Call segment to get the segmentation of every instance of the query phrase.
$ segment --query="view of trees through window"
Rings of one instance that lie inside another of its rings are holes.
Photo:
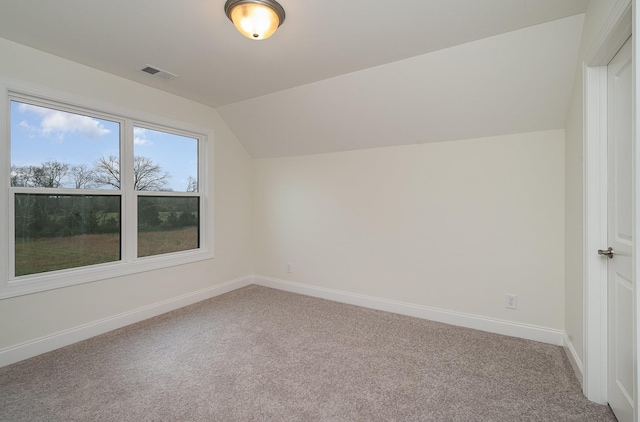
[[[15,275],[18,276],[108,262],[121,260],[120,230],[121,212],[120,196],[53,195],[39,194],[15,194]]]
[[[11,100],[11,156],[10,179],[14,199],[15,255],[15,276],[65,269],[122,260],[122,221],[128,215],[137,217],[137,256],[142,257],[199,248],[200,227],[198,184],[198,139],[168,132],[136,126],[131,134],[123,136],[133,143],[133,156],[125,157],[129,167],[121,172],[121,126],[119,122]],[[122,194],[128,188],[136,193],[137,215],[123,210]]]
[[[138,201],[138,240],[137,245],[139,257],[199,248],[199,197],[173,197],[151,196],[139,196]]]

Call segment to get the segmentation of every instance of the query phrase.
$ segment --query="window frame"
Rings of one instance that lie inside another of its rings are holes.
[[[171,119],[18,81],[0,77],[0,196],[4,199],[0,204],[0,299],[102,280],[206,260],[214,258],[213,241],[213,206],[212,179],[209,166],[213,149],[213,130]],[[116,122],[120,124],[120,158],[121,190],[104,189],[28,188],[10,186],[11,147],[10,128],[10,103],[13,100]],[[15,193],[75,195],[116,195],[121,197],[121,256],[119,261],[20,276],[15,276]],[[142,127],[197,139],[198,143],[198,192],[134,191],[132,164],[134,154],[133,127]],[[140,195],[199,197],[199,248],[195,249],[137,258],[137,202]]]

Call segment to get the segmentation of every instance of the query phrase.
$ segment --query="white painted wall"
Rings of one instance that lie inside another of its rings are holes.
[[[254,181],[255,274],[315,286],[562,330],[564,322],[564,130],[554,130],[496,137],[306,156],[254,160]],[[519,301],[517,311],[505,309],[505,293],[517,294]],[[286,263],[292,263],[292,274],[286,274]]]
[[[583,59],[594,41],[615,4],[617,0],[592,0],[589,5],[584,22],[580,50],[580,58],[576,71],[572,97],[565,128],[566,132],[565,153],[565,178],[566,182],[565,215],[565,330],[573,348],[581,364],[584,359],[584,352],[583,279],[583,185],[584,181],[583,172],[584,155],[583,150]]]
[[[212,154],[215,209],[215,259],[172,268],[101,281],[35,294],[0,300],[0,351],[19,344],[174,298],[252,274],[251,161],[246,152],[216,112],[211,108],[102,72],[4,40],[0,38],[0,75],[93,99],[213,129],[215,138]]]

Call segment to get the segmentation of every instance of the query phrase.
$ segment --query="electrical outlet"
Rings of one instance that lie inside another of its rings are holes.
[[[286,266],[286,272],[288,273],[292,273],[292,265],[291,263],[287,263]]]
[[[506,308],[511,309],[517,309],[517,295],[509,294],[507,294],[506,297]]]

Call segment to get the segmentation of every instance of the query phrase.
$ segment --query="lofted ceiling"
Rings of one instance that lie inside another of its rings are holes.
[[[0,37],[4,38],[214,107],[253,157],[276,157],[458,139],[563,128],[578,54],[583,15],[590,0],[279,0],[288,15],[282,27],[269,40],[253,41],[242,37],[224,15],[224,0],[115,0],[103,1],[71,0],[0,0]],[[161,80],[140,71],[147,64],[178,75],[175,80]]]

